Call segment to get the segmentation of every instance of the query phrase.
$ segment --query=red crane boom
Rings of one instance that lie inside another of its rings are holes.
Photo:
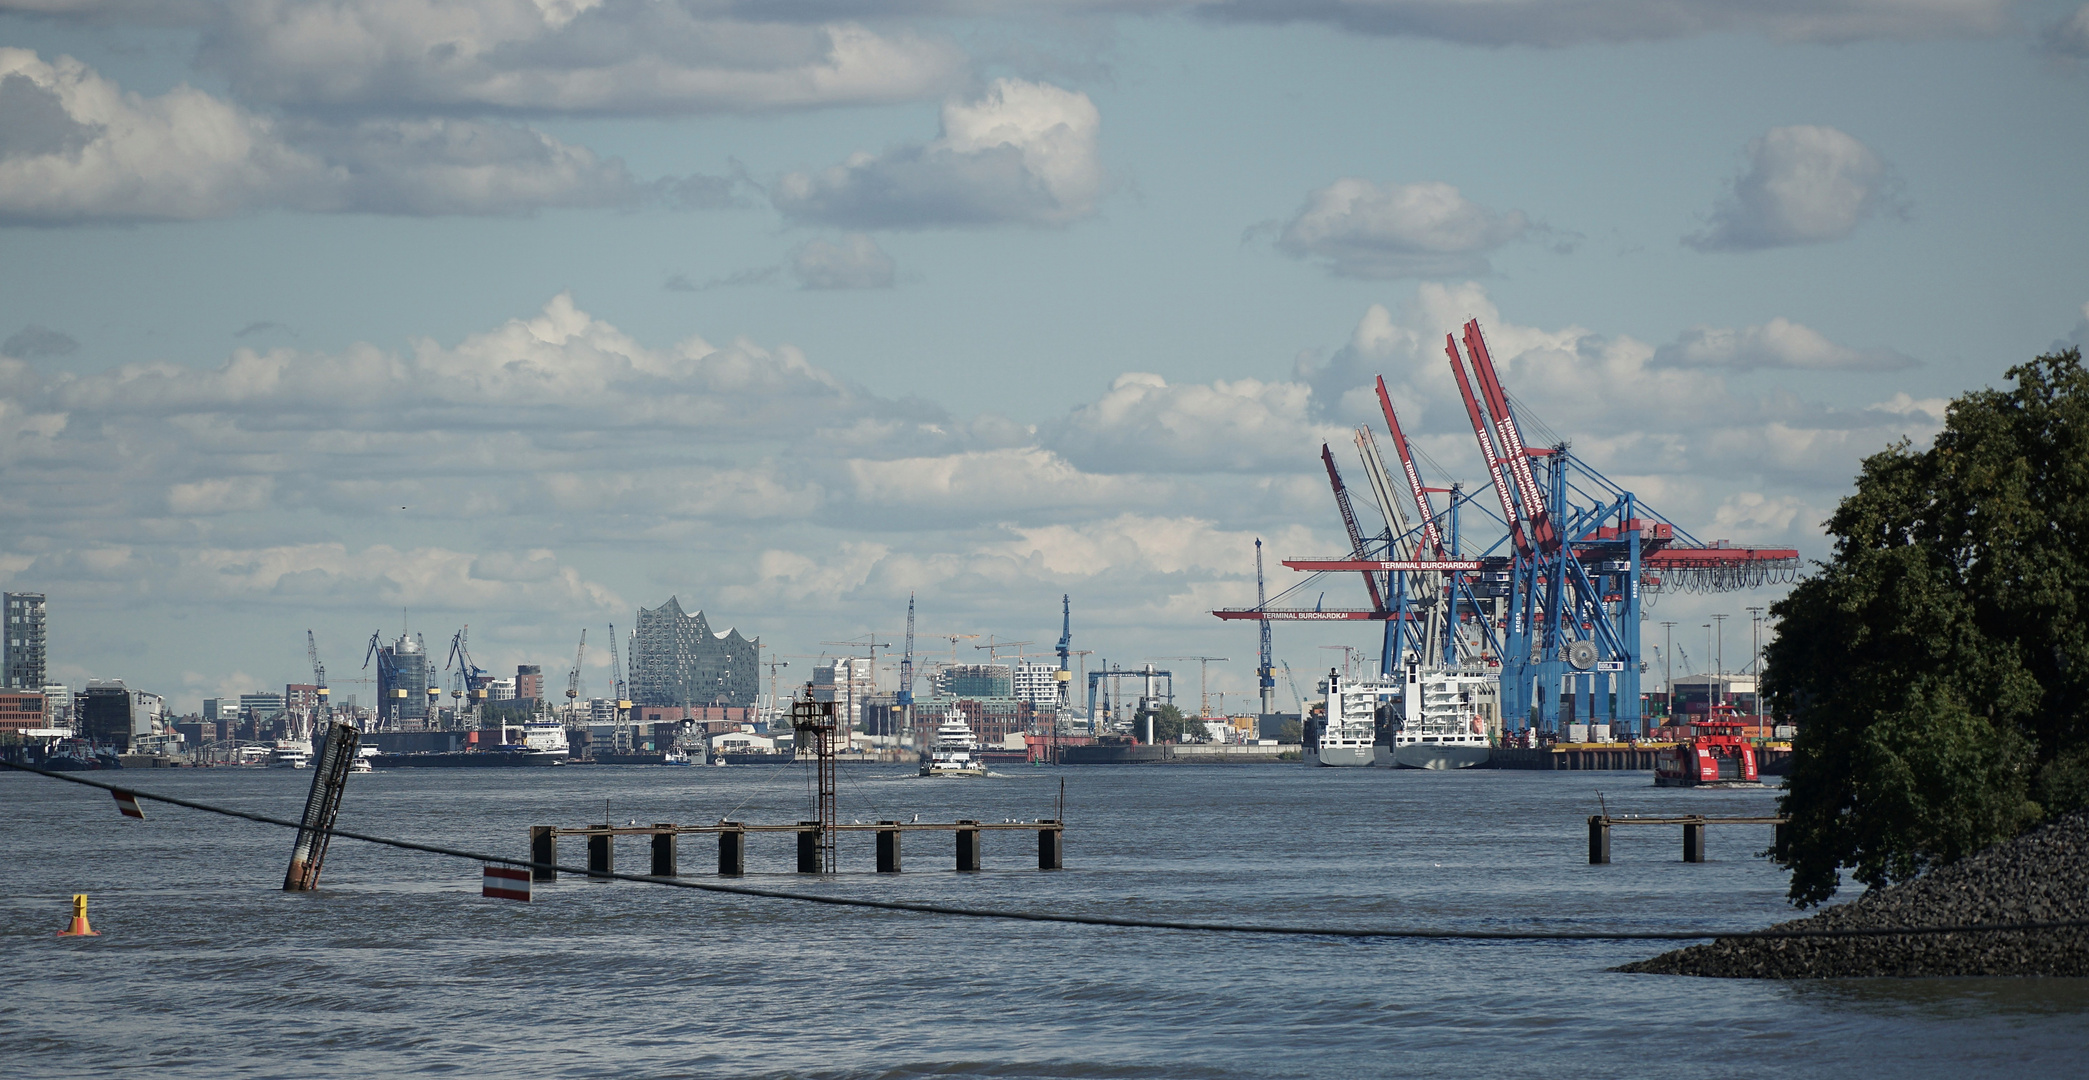
[[[1328,444],[1323,443],[1322,458],[1352,546],[1353,557],[1361,561],[1367,557],[1365,540],[1353,510],[1351,501],[1339,473]],[[1376,574],[1367,571],[1362,574],[1374,610],[1382,609],[1384,605]]]

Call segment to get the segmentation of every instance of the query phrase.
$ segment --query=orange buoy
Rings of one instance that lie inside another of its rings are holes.
[[[72,899],[73,903],[73,914],[69,929],[59,932],[58,936],[99,936],[99,932],[92,930],[87,917],[88,896],[84,894],[75,894]]]

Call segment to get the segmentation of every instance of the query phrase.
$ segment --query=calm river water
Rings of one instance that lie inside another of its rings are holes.
[[[122,819],[107,794],[26,774],[0,772],[0,1015],[6,1076],[305,1077],[459,1073],[485,1076],[1148,1077],[1506,1076],[2081,1076],[2089,1046],[2089,980],[1928,980],[1784,984],[1611,974],[1606,968],[1662,950],[1651,943],[1479,943],[1250,937],[929,917],[565,878],[529,904],[480,899],[477,864],[336,840],[318,894],[281,893],[289,831],[150,803],[145,823]],[[1706,865],[1680,862],[1680,828],[1617,829],[1612,866],[1585,865],[1585,820],[1603,798],[1613,812],[1767,813],[1773,793],[1655,790],[1648,774],[1333,770],[1288,766],[1011,769],[984,780],[921,780],[896,767],[842,770],[843,820],[1048,817],[1066,780],[1066,870],[1038,873],[1033,834],[987,833],[985,873],[954,874],[948,835],[908,834],[905,875],[875,876],[869,835],[843,835],[840,875],[810,882],[794,874],[789,834],[751,838],[748,883],[886,898],[1220,921],[1482,928],[1752,928],[1786,917],[1782,875],[1759,857],[1767,827],[1714,827]],[[617,820],[790,822],[809,816],[803,769],[570,767],[550,770],[404,770],[352,776],[341,828],[525,856],[528,826]],[[185,770],[105,774],[145,789],[294,819],[311,781],[309,772]],[[89,892],[98,939],[58,939],[73,892]],[[709,837],[682,839],[684,871],[707,874],[716,862]],[[645,873],[646,840],[621,842],[618,869]],[[567,839],[561,861],[584,863],[584,847]]]

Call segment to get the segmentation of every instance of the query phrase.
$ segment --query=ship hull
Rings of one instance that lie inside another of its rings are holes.
[[[541,767],[566,765],[566,754],[497,751],[485,752],[461,751],[406,754],[381,754],[375,756],[373,764],[379,768]]]
[[[1410,743],[1399,745],[1393,749],[1391,756],[1393,766],[1399,768],[1443,771],[1476,767],[1487,762],[1490,756],[1489,747],[1476,745]]]
[[[1336,746],[1322,745],[1316,752],[1315,759],[1318,765],[1328,767],[1363,767],[1371,765],[1373,761],[1372,747],[1368,745],[1354,746]]]

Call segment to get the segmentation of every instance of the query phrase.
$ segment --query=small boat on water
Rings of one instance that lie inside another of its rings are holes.
[[[1656,758],[1655,780],[1656,786],[1729,788],[1762,786],[1754,748],[1739,734],[1744,725],[1731,706],[1715,707],[1709,718],[1691,724],[1691,736],[1660,752]]]
[[[961,711],[953,707],[946,714],[937,731],[937,738],[928,761],[923,763],[920,775],[926,777],[984,777],[987,773],[986,767],[977,757],[978,741]]]

